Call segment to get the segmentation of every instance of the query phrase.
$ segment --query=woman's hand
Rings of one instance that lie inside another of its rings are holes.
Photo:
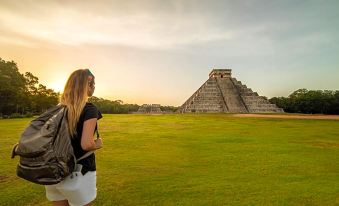
[[[100,138],[98,138],[95,140],[94,140],[96,145],[96,149],[98,149],[102,148],[103,145],[102,138],[98,137]]]

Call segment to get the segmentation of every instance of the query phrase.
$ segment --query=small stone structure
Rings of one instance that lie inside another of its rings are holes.
[[[209,78],[177,111],[181,113],[194,112],[212,112],[219,113],[217,112],[236,113],[280,113],[284,112],[283,109],[279,108],[274,104],[271,104],[265,97],[259,96],[257,92],[254,92],[249,88],[241,83],[231,76],[231,69],[214,69],[209,73]]]
[[[160,104],[142,104],[144,105],[140,106],[137,113],[162,113],[161,109],[160,108]]]

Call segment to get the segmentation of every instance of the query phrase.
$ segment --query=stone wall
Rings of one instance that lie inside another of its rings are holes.
[[[137,113],[160,113],[162,112],[160,108],[160,104],[142,104],[144,105],[140,106]]]

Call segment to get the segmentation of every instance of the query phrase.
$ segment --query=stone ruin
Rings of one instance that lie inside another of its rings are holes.
[[[160,104],[142,104],[144,105],[140,106],[137,113],[162,113],[161,109],[160,108]]]
[[[181,113],[189,113],[194,112],[201,113],[205,112],[216,113],[220,112],[231,113],[280,113],[284,112],[282,108],[278,108],[275,104],[271,104],[265,97],[259,96],[257,92],[254,92],[235,78],[231,77],[231,69],[214,69],[209,73],[209,78],[177,111]]]

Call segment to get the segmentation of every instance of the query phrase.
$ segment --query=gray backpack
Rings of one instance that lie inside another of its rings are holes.
[[[74,155],[73,147],[72,147],[70,134],[68,130],[67,113],[66,107],[59,105],[57,105],[39,116],[39,117],[31,121],[30,125],[26,128],[22,134],[18,144],[15,145],[12,152],[12,159],[17,155],[21,156],[17,169],[17,175],[22,178],[32,182],[44,185],[49,185],[58,183],[64,179],[67,176],[73,172],[77,161]]]

